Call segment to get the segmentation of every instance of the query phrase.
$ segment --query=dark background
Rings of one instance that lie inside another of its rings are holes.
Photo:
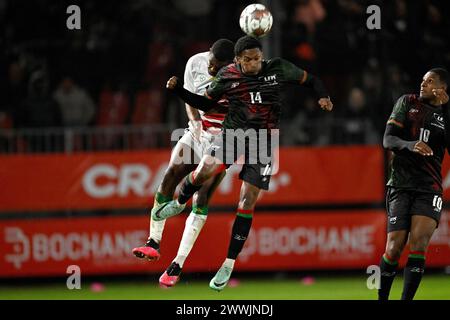
[[[234,41],[244,35],[238,26],[241,9],[254,1],[222,0],[178,0],[164,1],[148,0],[110,1],[0,0],[0,81],[1,85],[0,114],[0,152],[46,152],[67,150],[64,137],[70,128],[76,128],[82,139],[70,147],[82,150],[158,148],[171,146],[166,134],[172,129],[186,126],[187,119],[181,101],[167,94],[164,85],[170,75],[182,76],[187,59],[193,54],[207,50],[217,38],[228,38]],[[317,107],[316,98],[309,90],[297,87],[286,88],[284,95],[285,102],[281,128],[283,145],[375,144],[380,143],[386,120],[396,100],[404,93],[417,93],[423,75],[430,68],[439,66],[449,68],[449,1],[425,1],[287,0],[283,1],[262,1],[272,12],[274,19],[273,29],[263,40],[267,57],[280,56],[323,79],[330,93],[336,109],[327,115]],[[368,30],[366,7],[376,3],[381,9],[381,30]],[[158,134],[155,139],[130,143],[122,138],[136,128],[143,127]],[[81,9],[81,30],[67,30],[67,6],[77,4]],[[92,136],[101,133],[108,127],[116,128],[107,138],[92,140]],[[76,92],[69,102],[57,96],[64,90]],[[42,135],[53,137],[51,142],[39,142]]]

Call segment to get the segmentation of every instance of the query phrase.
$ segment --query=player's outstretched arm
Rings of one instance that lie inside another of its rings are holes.
[[[318,102],[320,106],[323,110],[330,111],[333,109],[333,103],[332,103],[328,93],[324,86],[322,82],[319,78],[308,73],[306,77],[306,79],[302,84],[309,88],[313,89],[320,98]]]
[[[408,150],[412,152],[417,153],[423,156],[433,156],[433,151],[427,144],[422,141],[407,141],[400,138],[403,129],[392,123],[388,123],[384,135],[383,140],[383,144],[384,148],[395,151],[396,150]]]
[[[166,87],[167,89],[171,90],[181,98],[184,102],[188,104],[194,108],[207,112],[211,110],[220,110],[225,107],[221,107],[216,101],[212,100],[200,95],[195,94],[185,89],[184,89],[182,85],[177,77],[171,77],[168,81]]]

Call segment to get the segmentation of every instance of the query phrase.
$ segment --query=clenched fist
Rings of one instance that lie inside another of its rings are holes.
[[[178,82],[178,78],[176,76],[172,76],[167,82],[166,87],[167,89],[171,89],[171,90],[175,89]]]
[[[323,110],[330,111],[333,109],[333,104],[330,99],[331,98],[320,98],[318,102],[320,106]]]

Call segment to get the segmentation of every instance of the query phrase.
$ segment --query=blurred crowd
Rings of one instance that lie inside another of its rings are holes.
[[[238,39],[243,34],[239,27],[238,20],[241,10],[254,1],[224,0],[167,0],[100,1],[0,0],[1,47],[0,58],[1,97],[0,104],[0,128],[104,127],[126,125],[149,125],[164,124],[169,128],[185,127],[187,120],[181,101],[168,94],[164,88],[166,81],[170,75],[182,76],[187,59],[194,54],[206,50],[218,38]],[[385,122],[396,99],[403,94],[417,92],[423,74],[432,67],[439,66],[448,68],[450,64],[449,20],[444,13],[450,12],[448,1],[416,0],[373,1],[358,0],[287,0],[283,1],[265,1],[274,14],[274,27],[264,44],[278,47],[274,52],[321,78],[329,90],[335,106],[334,112],[326,115],[317,107],[316,99],[309,90],[296,87],[287,87],[283,95],[284,105],[281,128],[283,145],[367,144],[380,143]],[[76,3],[81,9],[81,30],[67,30],[66,25],[66,7]],[[368,30],[366,8],[373,3],[381,8],[381,30]]]

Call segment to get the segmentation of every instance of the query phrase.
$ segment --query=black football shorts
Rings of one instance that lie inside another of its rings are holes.
[[[233,163],[242,164],[242,169],[239,175],[240,179],[249,183],[263,190],[268,190],[272,171],[272,158],[273,152],[270,136],[257,133],[250,138],[245,136],[233,135],[228,135],[223,131],[214,141],[208,151],[209,154],[215,157],[225,164],[226,168],[230,167]]]
[[[414,215],[420,215],[427,216],[435,220],[439,225],[442,207],[442,195],[415,191],[411,190],[399,189],[392,187],[388,187],[386,195],[387,227],[388,232],[403,230],[410,230],[411,226],[411,217]]]

